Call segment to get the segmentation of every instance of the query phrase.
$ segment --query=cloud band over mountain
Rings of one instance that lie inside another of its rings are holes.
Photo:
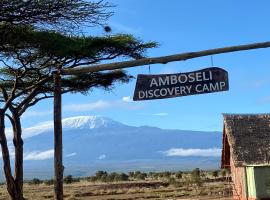
[[[163,152],[166,156],[191,156],[208,157],[220,157],[221,153],[221,149],[217,148],[201,149],[190,149],[176,148],[172,148],[168,150]]]

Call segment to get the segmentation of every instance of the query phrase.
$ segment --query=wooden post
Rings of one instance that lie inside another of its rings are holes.
[[[63,200],[63,174],[62,153],[62,116],[61,109],[62,105],[61,92],[61,76],[60,71],[55,71],[54,73],[53,71],[54,85],[54,158],[55,178],[54,186],[55,192],[55,200]]]
[[[254,49],[265,48],[269,48],[270,46],[270,41],[266,42],[258,43],[256,43],[241,45],[225,47],[205,50],[201,51],[194,52],[190,52],[178,54],[169,55],[165,56],[148,58],[144,58],[136,60],[127,61],[110,63],[93,65],[73,68],[63,69],[62,73],[65,74],[80,74],[110,70],[114,70],[134,67],[152,64],[166,64],[170,62],[187,60],[200,57],[218,54],[225,53],[241,51]]]

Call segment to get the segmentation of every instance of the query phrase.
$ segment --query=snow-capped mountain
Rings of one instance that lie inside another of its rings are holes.
[[[92,116],[78,116],[74,117],[63,119],[62,124],[63,122],[63,128],[68,129],[89,129],[108,128],[120,128],[124,126],[126,126],[125,125],[119,122],[113,120],[109,118],[104,117]]]
[[[76,116],[74,117],[66,118],[62,120],[62,124],[63,130],[82,129],[86,130],[89,129],[113,128],[113,129],[117,128],[121,128],[128,127],[128,126],[121,123],[113,120],[109,118],[96,116]],[[38,124],[35,126],[23,129],[23,139],[27,138],[44,133],[51,131],[53,131],[53,121],[46,121],[48,122],[43,122]],[[6,130],[8,138],[9,139],[13,138],[12,137],[12,129],[10,128]]]
[[[215,168],[219,167],[221,140],[221,132],[215,132],[190,131],[180,130],[168,130],[155,127],[143,126],[139,127],[129,126],[106,117],[90,116],[78,116],[64,119],[63,120],[63,136],[64,158],[65,172],[77,175],[87,175],[101,169],[106,170],[122,171],[141,170],[158,170],[189,169],[194,167],[209,168]],[[23,129],[25,164],[25,169],[27,172],[36,171],[40,174],[46,171],[50,174],[53,174],[53,149],[54,145],[53,128],[53,121],[38,124],[36,126]],[[28,176],[34,176],[33,174]]]

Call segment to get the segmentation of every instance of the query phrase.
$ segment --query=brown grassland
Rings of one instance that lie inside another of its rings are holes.
[[[200,199],[204,200],[213,199],[231,200],[231,184],[223,177],[210,177],[205,176],[198,181],[197,179],[192,181],[190,174],[184,174],[180,179],[174,178],[173,174],[165,178],[155,178],[148,177],[143,180],[136,180],[129,177],[129,181],[115,181],[111,182],[94,181],[89,178],[76,179],[76,181],[72,181],[64,184],[64,195],[66,200],[141,200],[175,200],[179,199],[183,200]],[[24,195],[26,200],[44,200],[53,199],[54,191],[52,182],[38,181],[33,182],[29,181],[24,184]],[[8,200],[8,196],[5,185],[3,183],[0,187],[0,200]]]

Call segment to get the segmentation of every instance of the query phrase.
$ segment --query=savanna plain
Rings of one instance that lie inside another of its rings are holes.
[[[204,200],[209,199],[216,200],[214,199],[231,200],[233,186],[226,171],[202,171],[197,168],[189,172],[152,172],[146,173],[138,171],[126,173],[109,173],[105,171],[99,171],[93,176],[81,178],[74,178],[73,176],[69,175],[64,178],[64,196],[66,200],[145,200],[175,200],[179,199],[184,200],[200,199]],[[41,180],[36,178],[24,182],[24,196],[26,200],[39,200],[54,199],[54,193],[53,180]],[[4,182],[0,187],[0,200],[7,200],[8,196]]]

